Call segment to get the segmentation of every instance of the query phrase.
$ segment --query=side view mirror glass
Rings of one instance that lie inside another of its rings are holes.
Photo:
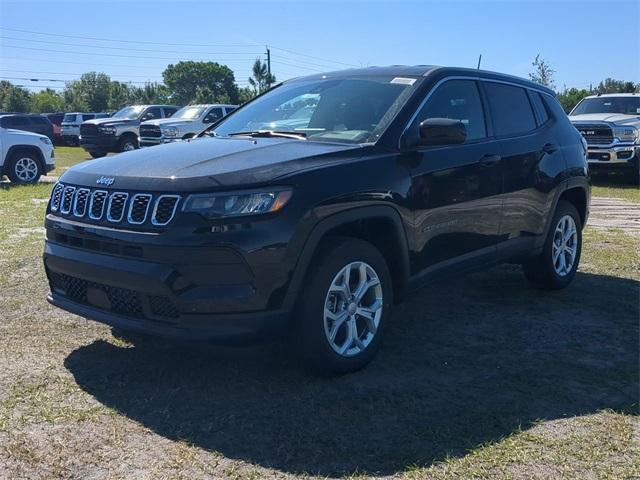
[[[462,121],[444,118],[429,118],[420,123],[419,127],[420,145],[442,145],[461,144],[465,142],[467,135],[466,127]]]

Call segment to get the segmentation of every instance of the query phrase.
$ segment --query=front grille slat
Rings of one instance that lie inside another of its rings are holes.
[[[50,201],[50,210],[53,215],[66,216],[85,219],[89,223],[130,225],[135,226],[164,227],[172,221],[177,211],[182,196],[170,194],[155,195],[148,193],[113,191],[74,186],[57,183],[53,188]]]
[[[613,134],[612,130],[608,125],[598,124],[573,124],[576,128],[586,140],[588,145],[610,145],[613,141]]]

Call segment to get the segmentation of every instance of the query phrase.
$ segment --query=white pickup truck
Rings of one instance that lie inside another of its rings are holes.
[[[32,184],[37,182],[41,175],[48,173],[55,168],[54,146],[49,138],[45,136],[25,131],[10,129],[0,127],[0,178],[5,175],[14,183],[25,184]]]
[[[640,93],[620,93],[618,94],[606,94],[589,96],[580,101],[569,114],[569,119],[586,140],[588,149],[588,160],[590,167],[595,168],[619,169],[624,168],[633,169],[638,176],[640,159]]]

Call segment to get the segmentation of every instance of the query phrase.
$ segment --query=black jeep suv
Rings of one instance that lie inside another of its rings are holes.
[[[353,371],[367,364],[378,350],[394,304],[402,301],[408,291],[442,274],[508,262],[522,264],[526,277],[539,287],[556,290],[570,284],[580,260],[582,231],[587,219],[590,197],[585,143],[548,89],[518,78],[483,71],[425,66],[394,67],[326,73],[284,82],[239,109],[196,139],[118,155],[68,169],[54,188],[45,221],[47,235],[44,262],[51,290],[48,300],[60,308],[125,330],[196,339],[266,336],[284,328],[299,355],[314,368],[331,372]]]

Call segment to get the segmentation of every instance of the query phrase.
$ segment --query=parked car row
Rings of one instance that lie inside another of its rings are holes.
[[[136,105],[125,107],[108,118],[98,118],[83,122],[80,128],[80,145],[94,158],[103,156],[110,152],[121,152],[134,150],[143,146],[152,146],[187,139],[194,136],[209,126],[215,123],[236,109],[238,105],[210,104],[186,106],[182,108],[171,105]]]
[[[80,126],[84,121],[109,117],[109,113],[70,112],[65,114],[61,123],[61,141],[64,143],[79,146]]]

